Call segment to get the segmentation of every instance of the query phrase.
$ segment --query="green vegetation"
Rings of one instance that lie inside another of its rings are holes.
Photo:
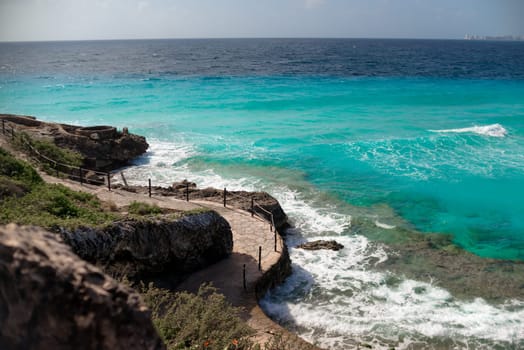
[[[102,226],[108,224],[117,218],[116,214],[104,211],[99,200],[92,195],[85,193],[73,191],[61,185],[52,185],[40,184],[31,188],[26,194],[18,198],[14,196],[6,197],[0,203],[0,223],[4,224],[12,222],[20,224],[24,224],[37,225],[48,229],[52,229],[56,227],[74,228],[80,226]]]
[[[234,307],[227,303],[224,296],[216,292],[216,289],[208,285],[202,285],[196,295],[185,292],[171,293],[167,290],[155,288],[151,284],[146,288],[142,285],[142,291],[145,302],[151,308],[154,324],[169,349],[199,349],[203,348],[216,349],[235,349],[235,344],[243,346],[238,348],[245,348],[248,336],[252,334],[252,330],[244,323],[239,318],[240,309]]]
[[[28,164],[20,161],[15,158],[5,150],[2,148],[0,148],[0,178],[8,178],[9,180],[18,182],[19,184],[23,184],[30,187],[34,185],[43,183],[43,181],[36,171]]]
[[[17,133],[13,141],[14,146],[28,154],[34,156],[32,148],[37,150],[42,155],[59,163],[66,164],[72,167],[80,167],[83,163],[83,156],[77,152],[64,148],[60,148],[51,141],[40,139],[31,138],[27,133],[22,132]],[[39,159],[45,172],[50,173],[54,173],[54,166],[42,159]]]
[[[168,350],[191,349],[230,350],[291,350],[290,346],[278,335],[274,337],[262,347],[255,343],[249,338],[255,333],[239,317],[242,310],[229,304],[223,295],[218,293],[216,289],[208,284],[203,284],[197,294],[182,292],[173,293],[168,290],[156,288],[151,283],[147,287],[142,284],[140,289],[145,302],[150,307],[154,324],[167,346]]]
[[[58,226],[71,228],[81,226],[98,226],[110,223],[117,218],[116,214],[108,212],[103,209],[100,201],[94,196],[90,194],[71,190],[61,185],[50,185],[45,183],[34,169],[27,163],[16,159],[5,150],[0,148],[0,223],[4,224],[12,222],[20,224],[28,224],[41,226],[50,229]]]
[[[164,213],[164,210],[156,205],[152,205],[147,203],[135,201],[134,201],[129,205],[128,210],[129,214],[138,215],[156,215]]]

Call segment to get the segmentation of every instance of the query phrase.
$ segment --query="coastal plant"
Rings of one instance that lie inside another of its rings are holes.
[[[115,213],[104,211],[99,200],[93,195],[86,193],[73,191],[62,185],[56,185],[42,184],[33,188],[23,196],[17,197],[12,196],[4,199],[0,204],[0,223],[5,224],[12,222],[23,225],[35,225],[50,229],[57,227],[73,228],[81,226],[101,226],[106,225],[120,217]]]
[[[82,165],[84,160],[82,155],[79,153],[69,149],[59,147],[51,141],[42,139],[33,138],[24,132],[18,132],[13,141],[15,147],[32,156],[35,156],[33,149],[35,150],[41,155],[58,163],[65,164],[71,167],[76,168]],[[38,159],[44,171],[48,173],[55,173],[54,165],[43,159]]]
[[[6,177],[12,180],[17,181],[31,187],[34,185],[42,183],[43,181],[36,171],[27,163],[18,160],[14,157],[8,152],[2,148],[0,148],[0,177]]]
[[[115,213],[105,211],[100,202],[95,196],[88,193],[74,191],[62,185],[46,184],[32,167],[27,163],[15,158],[5,150],[0,149],[0,224],[6,224],[12,222],[24,225],[35,225],[50,229],[57,227],[73,228],[80,226],[101,226],[109,223],[117,219],[119,215]]]
[[[241,309],[233,306],[228,303],[224,295],[218,293],[216,289],[208,284],[203,284],[196,294],[185,292],[172,293],[168,290],[157,288],[150,284],[146,286],[142,284],[140,288],[145,302],[151,308],[153,321],[159,333],[170,350],[177,349],[215,349],[219,350],[228,349],[252,349],[253,343],[248,339],[253,332],[239,317]]]
[[[134,201],[128,206],[128,210],[129,214],[136,215],[154,215],[161,214],[165,211],[164,210],[156,205],[146,203],[144,202]]]

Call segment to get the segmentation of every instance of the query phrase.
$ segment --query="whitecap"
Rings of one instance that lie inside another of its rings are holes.
[[[498,124],[494,124],[482,126],[476,126],[464,128],[451,129],[435,130],[428,130],[432,132],[443,133],[473,133],[486,136],[495,137],[505,137],[508,133],[506,129],[502,125]]]
[[[395,225],[391,225],[379,222],[377,219],[374,223],[377,227],[390,230],[396,228],[396,226]]]
[[[499,305],[491,305],[481,298],[463,301],[455,298],[446,290],[433,283],[405,279],[387,272],[375,271],[372,267],[379,261],[387,260],[387,254],[381,245],[371,242],[359,235],[332,237],[345,246],[340,252],[291,249],[290,253],[294,266],[294,272],[286,281],[263,298],[260,304],[268,314],[289,327],[297,326],[296,330],[301,336],[326,348],[335,349],[358,348],[358,343],[373,343],[374,348],[391,348],[408,349],[417,343],[432,342],[438,339],[451,339],[457,342],[457,347],[486,348],[523,345],[524,333],[521,320],[524,316],[524,303],[514,299]]]

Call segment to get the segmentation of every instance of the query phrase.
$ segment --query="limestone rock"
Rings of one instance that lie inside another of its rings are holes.
[[[329,241],[321,240],[316,240],[318,241],[313,241],[304,243],[297,246],[297,248],[308,250],[324,250],[322,249],[337,251],[343,249],[344,247],[343,245],[333,240]]]
[[[142,303],[138,294],[105,275],[97,268],[77,257],[67,245],[63,244],[58,236],[37,228],[29,227],[22,227],[12,224],[0,227],[0,347],[5,350],[84,349],[164,349],[164,345],[155,330],[148,311]]]
[[[60,147],[71,149],[83,155],[84,159],[84,167],[95,170],[104,171],[115,169],[127,164],[131,160],[141,155],[146,152],[148,145],[144,137],[126,132],[118,132],[115,127],[109,126],[98,126],[84,127],[39,121],[33,117],[8,114],[0,114],[0,118],[9,122],[10,126],[14,126],[17,131],[22,131],[27,133],[33,137],[50,140]]]
[[[165,219],[160,216],[155,218],[131,219],[113,223],[108,227],[102,229],[90,228],[80,228],[73,231],[62,229],[60,233],[66,243],[72,247],[74,252],[87,261],[103,265],[106,272],[113,274],[125,273],[130,278],[141,277],[145,278],[166,272],[170,274],[186,274],[205,267],[226,257],[233,251],[233,241],[231,229],[227,221],[215,212],[211,211],[183,217],[177,220]]]
[[[186,188],[195,189],[196,189],[197,186],[196,183],[192,182],[190,182],[186,179],[182,180],[184,181],[178,182],[174,182],[171,187],[175,190],[179,190],[181,189],[185,190]]]

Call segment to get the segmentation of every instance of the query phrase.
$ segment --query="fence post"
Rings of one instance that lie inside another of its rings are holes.
[[[255,216],[254,215],[254,199],[255,198],[251,197],[251,217]]]
[[[259,255],[258,268],[260,272],[261,269],[261,260],[262,248],[263,247],[259,246]]]
[[[274,251],[277,252],[277,232],[275,229],[274,238]]]
[[[188,203],[189,199],[189,182],[186,182],[186,200]]]
[[[224,188],[223,197],[223,206],[226,207],[226,202],[227,190],[228,189]]]
[[[243,264],[243,287],[245,291],[247,291],[246,276],[246,264]]]
[[[148,179],[148,190],[149,196],[150,198],[152,194],[151,193],[151,179]]]
[[[80,176],[80,183],[83,184],[83,172],[82,168],[79,168]]]
[[[108,190],[111,191],[111,179],[110,174],[111,173],[107,172],[107,178]]]

